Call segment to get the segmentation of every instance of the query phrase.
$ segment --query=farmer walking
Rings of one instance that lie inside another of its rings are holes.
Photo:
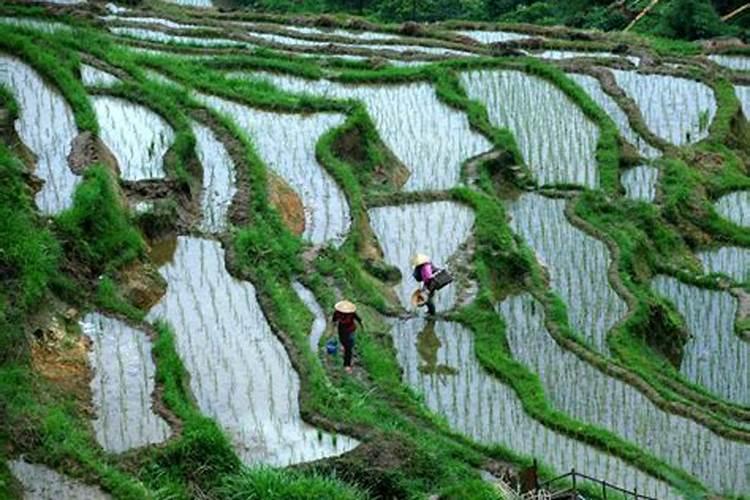
[[[336,303],[334,307],[333,322],[338,325],[338,337],[344,351],[344,368],[347,373],[352,373],[352,357],[355,339],[354,335],[357,328],[357,323],[362,326],[362,320],[356,312],[356,306],[352,302],[345,300]]]

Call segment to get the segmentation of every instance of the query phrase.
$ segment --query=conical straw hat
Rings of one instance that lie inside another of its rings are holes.
[[[411,303],[413,307],[417,307],[422,306],[425,302],[426,300],[420,288],[415,289],[415,290],[411,296]]]
[[[335,304],[335,310],[342,313],[352,313],[356,312],[356,305],[351,302],[346,300],[342,300]]]
[[[418,266],[426,263],[430,261],[430,259],[427,255],[419,253],[414,256],[413,256],[411,260],[412,266]]]

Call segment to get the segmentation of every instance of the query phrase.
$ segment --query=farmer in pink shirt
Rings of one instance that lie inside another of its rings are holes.
[[[430,286],[434,276],[433,267],[429,257],[423,254],[417,254],[412,259],[412,264],[414,268],[413,273],[413,277],[418,281],[422,282],[423,286],[420,292],[423,301],[417,305],[428,307],[428,315],[434,315],[436,311],[433,299],[435,290]]]

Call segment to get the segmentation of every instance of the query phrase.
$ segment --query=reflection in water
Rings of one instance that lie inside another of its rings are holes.
[[[432,86],[423,82],[393,85],[347,85],[327,80],[312,81],[290,76],[263,73],[262,77],[282,89],[291,92],[319,95],[329,98],[358,100],[364,104],[382,140],[411,173],[403,189],[409,191],[440,190],[452,188],[459,183],[461,164],[468,159],[493,148],[485,137],[470,129],[467,116],[439,101]]]
[[[548,270],[553,290],[560,295],[567,308],[570,325],[579,333],[598,351],[607,352],[606,334],[627,312],[626,303],[617,295],[608,282],[607,272],[610,260],[608,250],[604,244],[571,225],[565,216],[565,200],[547,198],[530,192],[509,205],[510,223],[513,230],[520,235],[536,254],[537,258]]]
[[[93,341],[93,347],[89,354],[89,361],[94,373],[91,386],[97,418],[92,421],[97,439],[105,450],[116,453],[166,440],[169,434],[169,426],[151,410],[151,396],[154,389],[154,378],[155,368],[151,356],[151,344],[145,334],[116,319],[112,319],[97,313],[91,313],[84,318],[81,325],[84,333]]]
[[[673,278],[665,276],[657,276],[652,283],[653,290],[672,302],[684,319],[691,337],[685,348],[684,356],[680,370],[688,379],[705,387],[710,391],[726,399],[742,405],[750,405],[750,343],[741,340],[734,331],[734,324],[737,307],[737,300],[727,292],[704,289],[685,284]]]
[[[98,500],[107,500],[112,498],[98,488],[79,483],[50,469],[46,466],[28,463],[22,460],[14,460],[7,463],[14,477],[22,484],[24,493],[23,500],[71,500],[75,499]]]
[[[440,345],[436,356],[430,354],[427,360],[421,357],[417,339],[426,326],[424,319],[416,318],[403,322],[395,322],[392,333],[399,363],[404,368],[404,380],[423,395],[425,403],[431,410],[444,417],[452,428],[483,444],[499,444],[523,454],[541,458],[558,472],[566,471],[573,467],[588,474],[631,489],[636,486],[639,493],[660,498],[680,498],[667,484],[653,478],[615,457],[548,429],[527,415],[514,391],[486,373],[479,365],[475,353],[473,334],[457,323],[439,322],[434,323],[434,333]],[[437,373],[426,372],[419,367],[431,364],[433,358],[436,365],[451,368]]]
[[[179,236],[174,261],[164,266],[161,271],[168,284],[167,294],[150,312],[149,319],[163,317],[174,326],[177,350],[190,374],[190,384],[201,411],[213,418],[228,432],[240,456],[246,464],[262,463],[279,466],[309,461],[349,451],[358,444],[354,439],[322,432],[302,421],[298,405],[299,379],[282,345],[271,330],[261,310],[252,284],[232,278],[225,269],[224,253],[216,241]]]
[[[668,463],[693,475],[715,491],[726,493],[740,493],[750,488],[750,480],[740,472],[750,465],[750,445],[725,439],[689,419],[664,412],[633,387],[615,378],[606,375],[557,344],[545,328],[542,307],[529,294],[509,298],[499,306],[499,311],[505,320],[507,338],[513,357],[539,376],[547,397],[554,407],[579,421],[609,430]]]
[[[146,179],[161,178],[165,176],[163,165],[164,156],[174,139],[174,131],[162,117],[145,107],[122,99],[106,96],[93,96],[92,102],[100,127],[101,138],[117,159],[122,179],[135,181]]]
[[[18,104],[19,116],[15,123],[15,128],[21,140],[37,156],[35,174],[45,182],[36,196],[36,203],[42,213],[50,215],[56,214],[72,205],[74,189],[80,180],[69,168],[67,158],[77,131],[72,111],[60,94],[47,85],[36,72],[16,58],[0,55],[0,82],[8,86]]]
[[[666,141],[676,145],[683,145],[699,141],[708,135],[708,127],[711,123],[716,112],[716,103],[712,90],[705,84],[691,80],[664,75],[650,74],[641,74],[631,71],[612,70],[617,83],[637,104],[649,129],[656,135]]]
[[[495,126],[510,129],[513,134],[526,163],[542,185],[564,183],[594,187],[598,186],[598,169],[595,156],[599,130],[565,94],[551,83],[519,71],[497,70],[481,70],[461,74],[461,81],[469,97],[484,103],[490,120]]]
[[[411,308],[410,299],[412,292],[422,284],[414,280],[412,276],[411,257],[417,253],[423,253],[431,257],[433,264],[442,267],[446,267],[450,258],[470,236],[475,214],[468,207],[452,202],[438,202],[373,208],[368,211],[371,224],[384,254],[385,262],[400,269],[403,281],[395,288],[404,308]],[[439,312],[450,309],[455,305],[457,292],[455,283],[439,291],[435,296],[435,304]]]

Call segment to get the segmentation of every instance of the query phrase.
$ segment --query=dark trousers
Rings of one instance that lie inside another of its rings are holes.
[[[354,337],[354,332],[346,333],[339,331],[339,340],[343,348],[344,352],[344,367],[350,367],[352,362],[352,357],[354,345],[355,338]]]

